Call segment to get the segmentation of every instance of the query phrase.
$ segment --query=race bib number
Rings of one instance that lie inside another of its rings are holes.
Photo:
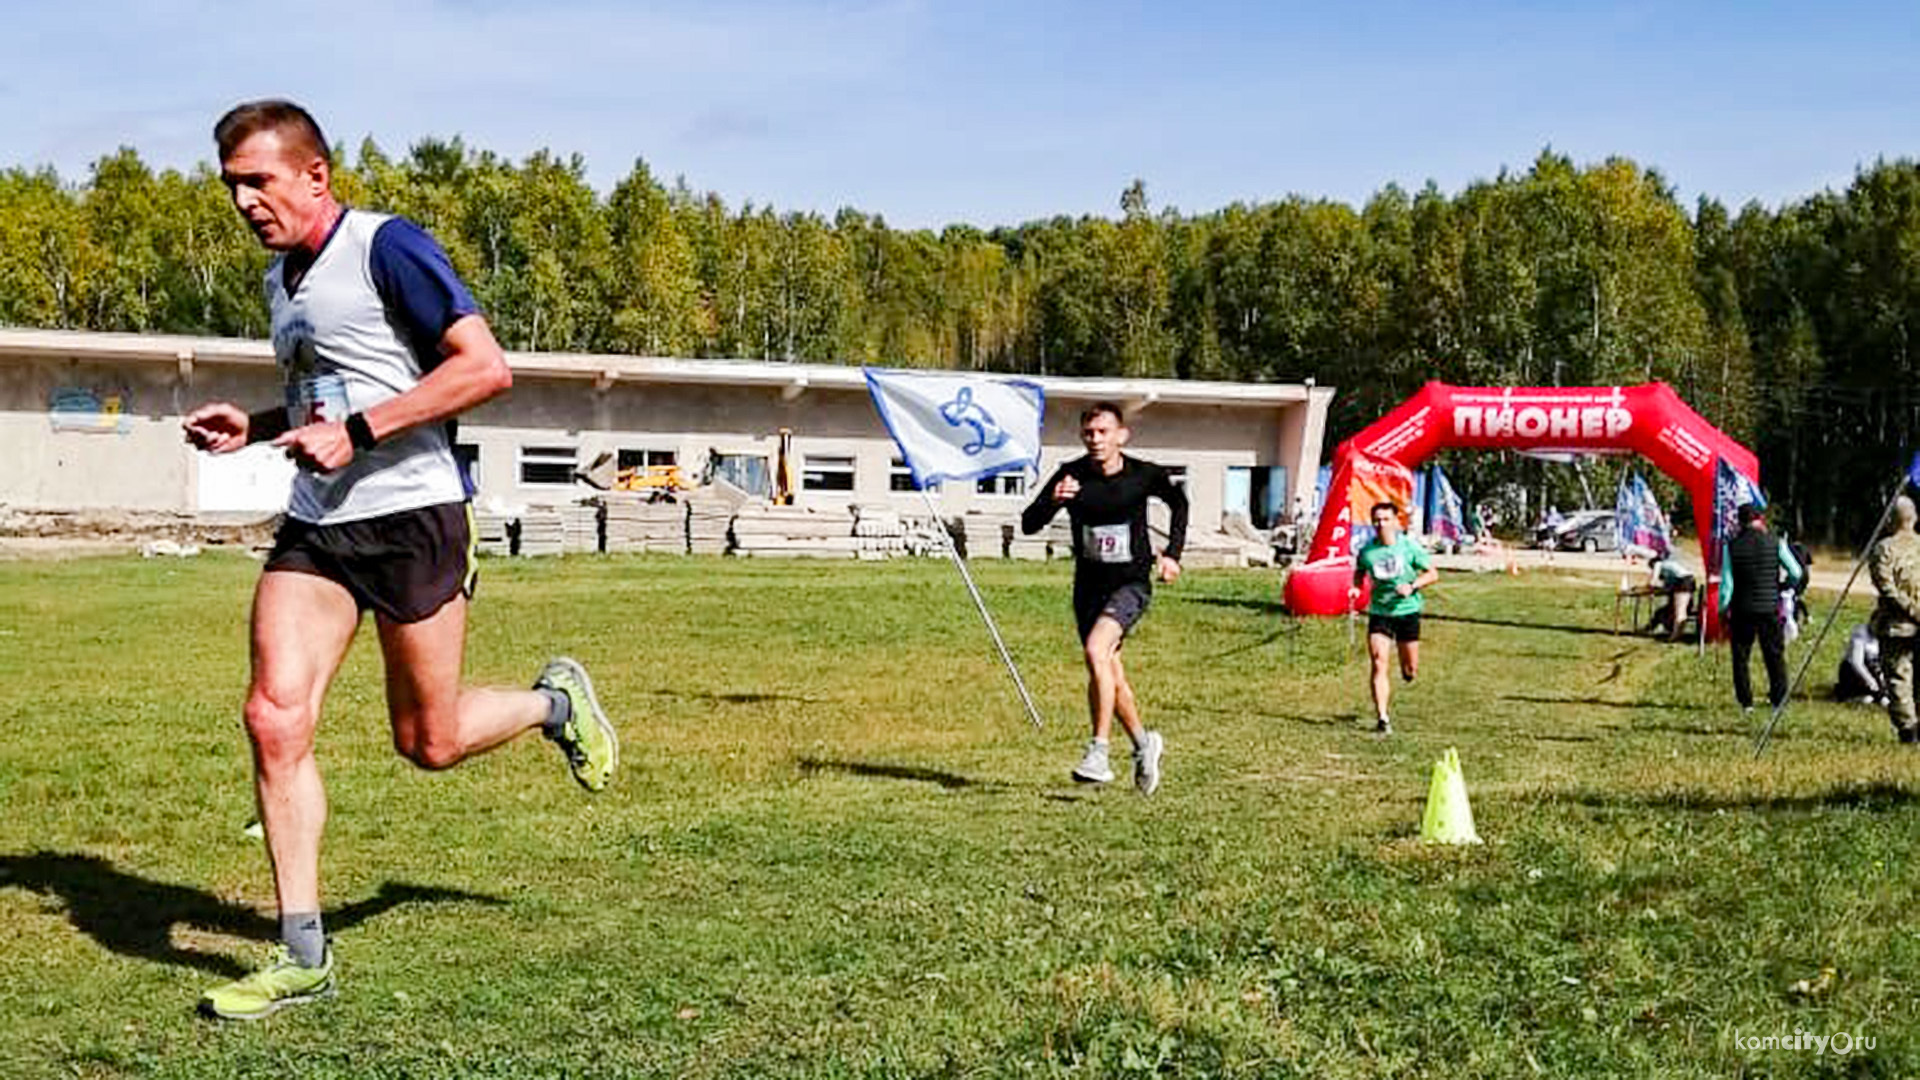
[[[345,380],[337,374],[323,374],[304,378],[289,386],[288,414],[290,420],[295,427],[311,424],[344,421],[351,412],[349,405]]]
[[[1102,563],[1124,564],[1132,561],[1130,546],[1130,525],[1122,524],[1086,526],[1084,530],[1083,549],[1090,560]]]
[[[1390,553],[1375,557],[1373,563],[1372,570],[1374,578],[1381,582],[1392,582],[1396,580],[1402,575],[1404,568],[1400,556],[1396,553]]]

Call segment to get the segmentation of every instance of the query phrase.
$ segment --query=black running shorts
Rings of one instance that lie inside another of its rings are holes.
[[[1112,618],[1119,624],[1124,636],[1143,616],[1151,600],[1150,586],[1133,582],[1120,584],[1110,591],[1075,586],[1074,605],[1077,625],[1082,642],[1088,638],[1096,622],[1103,616]]]
[[[340,584],[352,595],[361,611],[371,609],[398,623],[416,623],[431,616],[458,593],[471,597],[477,580],[470,506],[460,501],[333,525],[315,525],[288,517],[278,531],[265,570],[312,574]]]
[[[1381,635],[1389,637],[1398,642],[1416,642],[1420,640],[1420,614],[1416,612],[1408,615],[1397,616],[1369,614],[1368,631],[1369,635]]]

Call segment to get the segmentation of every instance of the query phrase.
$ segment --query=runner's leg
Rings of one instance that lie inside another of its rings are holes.
[[[252,676],[244,716],[255,759],[257,797],[281,914],[319,912],[318,854],[327,813],[324,789],[314,755],[314,740],[324,696],[358,626],[359,612],[350,594],[339,584],[312,574],[272,570],[263,573],[256,587],[251,626]]]
[[[1120,651],[1116,649],[1111,664],[1115,675],[1115,697],[1114,712],[1131,741],[1138,747],[1145,729],[1139,715],[1136,699],[1125,673]]]
[[[467,606],[466,596],[456,595],[431,616],[414,623],[400,623],[380,614],[377,625],[385,663],[388,705],[396,750],[415,764],[425,769],[446,769],[545,723],[551,708],[547,697],[532,690],[461,688]]]
[[[1376,710],[1376,718],[1383,719],[1388,718],[1391,687],[1389,662],[1394,650],[1394,642],[1391,636],[1377,632],[1369,632],[1367,640],[1370,658],[1372,699]]]
[[[1095,622],[1085,641],[1084,656],[1089,676],[1088,699],[1093,738],[1100,740],[1109,739],[1116,706],[1120,673],[1118,653],[1124,632],[1118,622],[1110,616],[1102,615]]]

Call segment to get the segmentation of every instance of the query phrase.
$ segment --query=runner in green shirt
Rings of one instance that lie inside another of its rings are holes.
[[[1374,505],[1371,514],[1376,536],[1356,554],[1353,584],[1349,591],[1350,605],[1358,602],[1363,582],[1372,579],[1372,593],[1368,608],[1368,642],[1371,661],[1371,689],[1377,715],[1376,734],[1391,735],[1392,729],[1388,706],[1391,690],[1389,660],[1397,644],[1402,676],[1409,684],[1417,676],[1422,598],[1420,590],[1439,579],[1427,552],[1402,531],[1399,508],[1389,501]]]

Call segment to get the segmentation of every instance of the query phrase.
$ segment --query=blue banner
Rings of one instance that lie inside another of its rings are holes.
[[[1623,479],[1616,495],[1616,534],[1623,549],[1636,548],[1664,557],[1672,552],[1672,537],[1671,528],[1650,486],[1636,473],[1629,472]]]
[[[1457,545],[1464,542],[1467,531],[1466,515],[1463,501],[1440,468],[1435,464],[1431,469],[1427,491],[1429,498],[1426,529],[1428,534]]]
[[[1741,506],[1751,503],[1764,508],[1766,501],[1757,483],[1734,469],[1722,458],[1716,457],[1712,532],[1713,550],[1707,553],[1710,566],[1717,565],[1719,549],[1739,531],[1738,511]]]

